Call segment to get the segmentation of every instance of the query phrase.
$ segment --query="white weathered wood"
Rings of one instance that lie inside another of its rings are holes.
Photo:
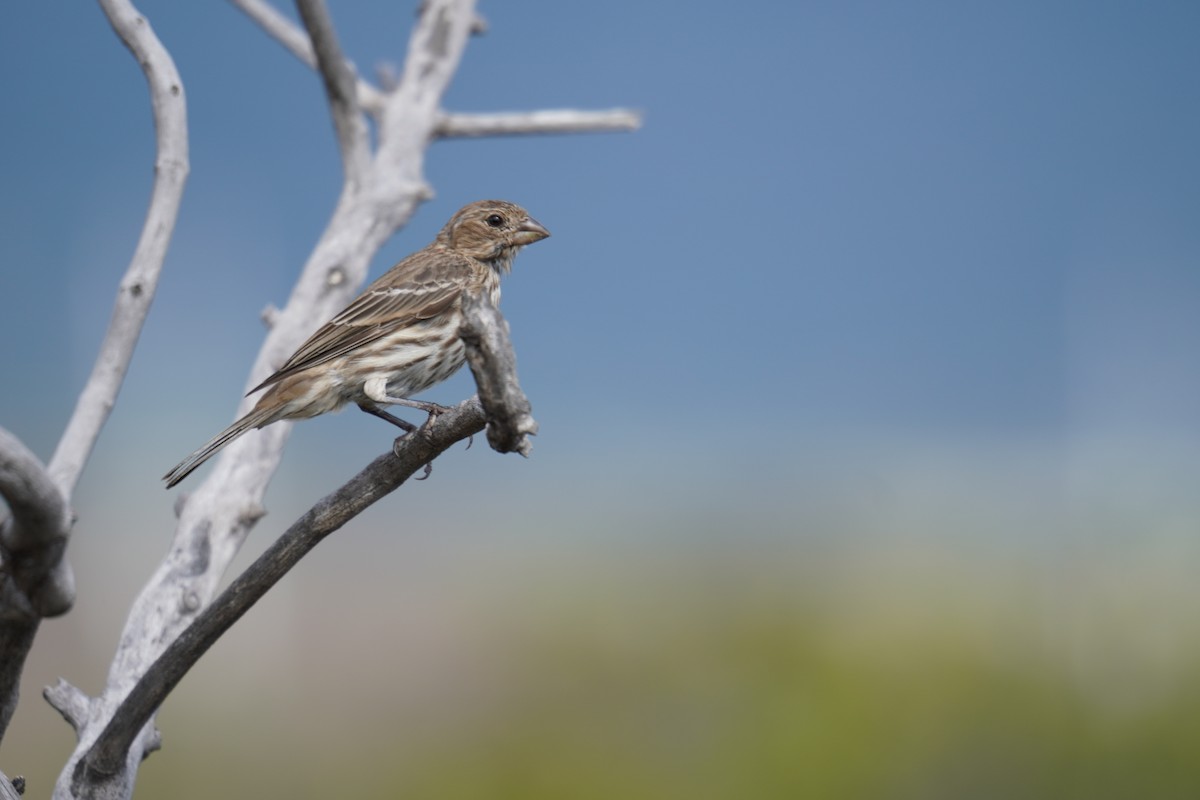
[[[178,215],[189,167],[186,102],[182,80],[169,54],[155,36],[148,23],[127,0],[99,0],[112,25],[142,67],[147,80],[155,123],[156,161],[150,205],[134,255],[120,284],[109,327],[88,381],[79,398],[73,415],[48,466],[66,496],[70,496],[103,426],[113,408],[154,295]]]
[[[472,114],[460,113],[443,113],[435,131],[440,138],[477,137],[520,135],[635,131],[641,126],[642,118],[639,112],[626,109],[614,109],[602,111],[561,109],[527,112],[509,112]]]

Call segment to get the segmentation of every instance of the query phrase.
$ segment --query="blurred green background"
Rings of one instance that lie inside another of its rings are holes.
[[[372,274],[424,244],[460,204],[493,195],[521,202],[555,235],[520,255],[503,302],[541,432],[530,460],[459,447],[439,459],[430,481],[405,487],[322,545],[206,657],[161,710],[164,747],[143,764],[137,797],[685,798],[1190,798],[1200,797],[1200,588],[1200,157],[1200,4],[659,1],[480,3],[491,32],[472,43],[445,103],[456,111],[631,106],[647,112],[637,134],[437,143],[425,168],[437,195],[379,255]],[[319,81],[225,3],[139,2],[179,65],[189,97],[193,172],[158,296],[121,398],[74,498],[79,518],[68,553],[78,578],[78,607],[44,626],[26,670],[22,705],[0,750],[0,769],[29,778],[29,797],[45,797],[72,744],[70,730],[37,695],[59,676],[98,693],[131,600],[169,545],[174,501],[157,477],[229,421],[262,333],[260,309],[280,304],[329,215],[341,178]],[[153,139],[142,78],[94,5],[14,4],[0,33],[0,99],[11,112],[0,136],[1,422],[47,460],[87,374],[146,207]],[[317,499],[391,445],[378,420],[350,412],[297,425],[240,567]],[[416,2],[329,2],[346,50],[367,75],[380,60],[401,61]],[[455,403],[473,388],[463,374],[426,398]]]
[[[516,464],[473,450],[444,456],[428,485],[410,485],[325,543],[211,652],[172,696],[160,718],[165,747],[144,763],[138,796],[517,798],[827,797],[832,798],[1191,797],[1200,783],[1194,751],[1200,738],[1195,499],[1083,491],[1076,504],[1051,497],[1038,508],[1022,491],[1003,496],[997,474],[964,474],[962,465],[909,465],[834,489],[815,480],[785,487],[730,476],[721,509],[657,507],[637,468],[626,508],[599,509],[593,497],[526,492]],[[67,729],[34,693],[61,672],[96,691],[128,596],[117,596],[109,608],[90,602],[46,626],[28,671],[26,698],[5,748],[5,764],[30,776],[36,797],[71,746]],[[131,593],[157,554],[129,533],[103,543],[81,537],[73,554],[83,569],[82,592]],[[500,480],[507,498],[488,508],[453,503],[465,474]],[[1037,466],[1011,462],[1015,474]]]

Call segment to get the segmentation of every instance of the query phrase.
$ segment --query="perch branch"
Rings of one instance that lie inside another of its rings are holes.
[[[482,291],[465,293],[462,300],[464,316],[460,331],[468,362],[476,381],[482,405],[487,415],[487,436],[490,446],[499,452],[518,452],[527,458],[533,447],[527,436],[537,434],[538,427],[531,415],[531,406],[517,381],[516,360],[509,336],[507,324],[496,307],[490,303]]]
[[[400,438],[394,450],[377,458],[341,488],[322,499],[285,532],[168,646],[125,698],[83,761],[87,774],[101,778],[119,770],[135,737],[165,698],[209,647],[318,543],[375,502],[396,489],[416,471],[457,442],[485,428],[485,415],[478,399],[472,397],[414,433]]]

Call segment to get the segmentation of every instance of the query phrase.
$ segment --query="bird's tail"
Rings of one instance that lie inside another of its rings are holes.
[[[256,408],[235,422],[185,459],[163,476],[168,489],[172,488],[233,440],[252,429],[260,427],[273,421],[272,414],[276,409],[260,409]]]

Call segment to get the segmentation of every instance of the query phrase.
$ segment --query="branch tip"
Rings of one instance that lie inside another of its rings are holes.
[[[272,329],[276,325],[280,313],[280,309],[272,303],[268,303],[260,313],[260,319],[268,330]]]
[[[481,403],[487,415],[487,436],[490,447],[502,453],[517,452],[527,457],[533,448],[528,436],[537,433],[537,425],[531,415],[531,406],[517,379],[515,354],[512,347],[507,324],[498,310],[482,291],[463,294],[463,319],[459,332],[465,348],[468,362],[476,381]]]
[[[84,692],[60,677],[55,685],[43,688],[43,697],[51,707],[55,709],[78,734],[89,717],[92,701]]]
[[[598,111],[561,109],[524,112],[470,113],[442,112],[434,134],[441,138],[474,138],[492,136],[561,134],[575,133],[630,132],[640,129],[643,120],[641,112],[621,108]]]

